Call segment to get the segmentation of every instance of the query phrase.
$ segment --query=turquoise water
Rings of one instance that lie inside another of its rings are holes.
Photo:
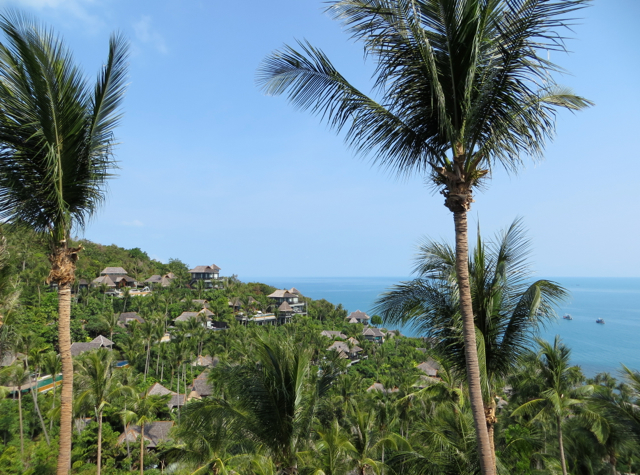
[[[567,312],[573,316],[573,321],[559,319],[541,331],[541,337],[552,341],[557,333],[572,350],[572,362],[581,366],[586,375],[591,376],[599,372],[606,371],[616,375],[622,363],[634,369],[640,370],[640,278],[555,278],[555,280],[569,290],[571,295],[567,302],[558,308],[559,318]],[[303,295],[316,299],[325,299],[335,304],[341,303],[349,311],[361,310],[371,314],[371,309],[378,295],[394,284],[407,278],[380,277],[354,278],[328,278],[254,279],[281,288],[296,287]],[[403,333],[412,336],[417,336],[409,328],[403,328]],[[595,323],[596,318],[604,318],[606,324],[600,325]]]

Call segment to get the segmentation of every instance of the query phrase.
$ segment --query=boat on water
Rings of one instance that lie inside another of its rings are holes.
[[[605,323],[604,319],[600,318],[598,318],[597,320],[596,318],[596,323],[601,324],[605,324]]]
[[[565,314],[562,318],[566,320],[573,320],[573,317],[569,314]]]

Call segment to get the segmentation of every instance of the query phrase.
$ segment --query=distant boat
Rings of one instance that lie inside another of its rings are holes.
[[[569,314],[567,314],[562,317],[562,318],[566,320],[573,320],[572,316]]]
[[[597,320],[596,318],[596,323],[601,324],[605,324],[605,323],[604,319],[600,318],[598,318]]]

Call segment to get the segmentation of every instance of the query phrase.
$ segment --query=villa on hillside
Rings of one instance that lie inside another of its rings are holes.
[[[371,317],[364,312],[358,310],[354,312],[351,312],[346,318],[347,322],[350,323],[361,323],[367,326],[369,322]]]
[[[370,327],[363,330],[362,334],[367,340],[382,343],[384,342],[385,335],[382,331],[377,328]]]
[[[343,340],[347,340],[347,336],[342,333],[343,332],[337,331],[324,330],[321,333],[322,336],[326,336],[326,337],[334,339],[339,338]]]
[[[101,335],[100,335],[90,342],[80,342],[72,343],[70,350],[73,357],[80,355],[82,353],[103,347],[111,350],[113,346],[113,342],[107,338]]]
[[[417,365],[417,368],[422,371],[428,376],[433,377],[437,377],[438,373],[440,369],[440,364],[430,357],[427,361]]]
[[[95,278],[91,283],[92,287],[99,287],[103,285],[110,289],[121,288],[125,287],[136,288],[137,282],[135,279],[127,275],[127,271],[121,267],[107,267],[100,273],[100,277]]]
[[[290,312],[292,317],[295,314],[306,315],[306,303],[300,299],[301,295],[297,289],[293,288],[291,290],[279,289],[267,296],[274,304],[278,306],[278,310],[281,311]],[[284,303],[288,304],[283,307]]]
[[[161,384],[156,382],[149,388],[146,394],[148,396],[158,395],[159,396],[171,395],[171,397],[167,404],[170,410],[171,409],[185,404],[185,395],[182,393],[179,394],[175,392],[168,389]]]
[[[153,275],[144,281],[144,283],[152,287],[155,286],[160,286],[164,288],[169,287],[171,283],[175,278],[174,274],[170,272],[164,275]]]
[[[212,288],[217,284],[213,281],[219,281],[219,276],[220,268],[214,264],[210,266],[199,265],[188,271],[191,275],[190,286],[194,286],[199,281],[203,281],[205,288]]]
[[[344,342],[340,341],[335,341],[331,346],[327,348],[327,351],[334,351],[338,352],[340,358],[349,358],[352,365],[360,360],[358,353],[362,353],[363,349],[357,346],[353,345],[350,348],[350,345]]]
[[[149,422],[144,425],[144,438],[146,447],[152,449],[157,447],[162,442],[170,440],[170,430],[175,425],[174,421],[158,421],[154,422]],[[120,435],[117,441],[117,445],[120,445],[125,442],[136,443],[141,434],[141,426],[130,425],[125,432]]]
[[[118,324],[122,327],[129,325],[133,321],[135,321],[142,325],[146,321],[135,312],[124,312],[120,314]]]

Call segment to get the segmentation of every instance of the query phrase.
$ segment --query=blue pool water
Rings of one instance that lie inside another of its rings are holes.
[[[541,337],[552,341],[557,333],[572,350],[572,362],[580,366],[588,377],[605,370],[617,376],[621,363],[640,371],[640,278],[554,278],[569,291],[571,297],[557,309],[559,317],[566,313],[573,315],[573,321],[559,319],[541,331]],[[279,288],[296,287],[303,295],[316,299],[325,299],[335,304],[341,303],[349,311],[361,310],[371,314],[371,309],[378,295],[394,284],[407,279],[390,277],[310,278],[241,279],[261,281]],[[403,328],[403,333],[412,336],[417,336],[408,328]],[[595,323],[596,318],[604,318],[606,324],[600,325]]]

